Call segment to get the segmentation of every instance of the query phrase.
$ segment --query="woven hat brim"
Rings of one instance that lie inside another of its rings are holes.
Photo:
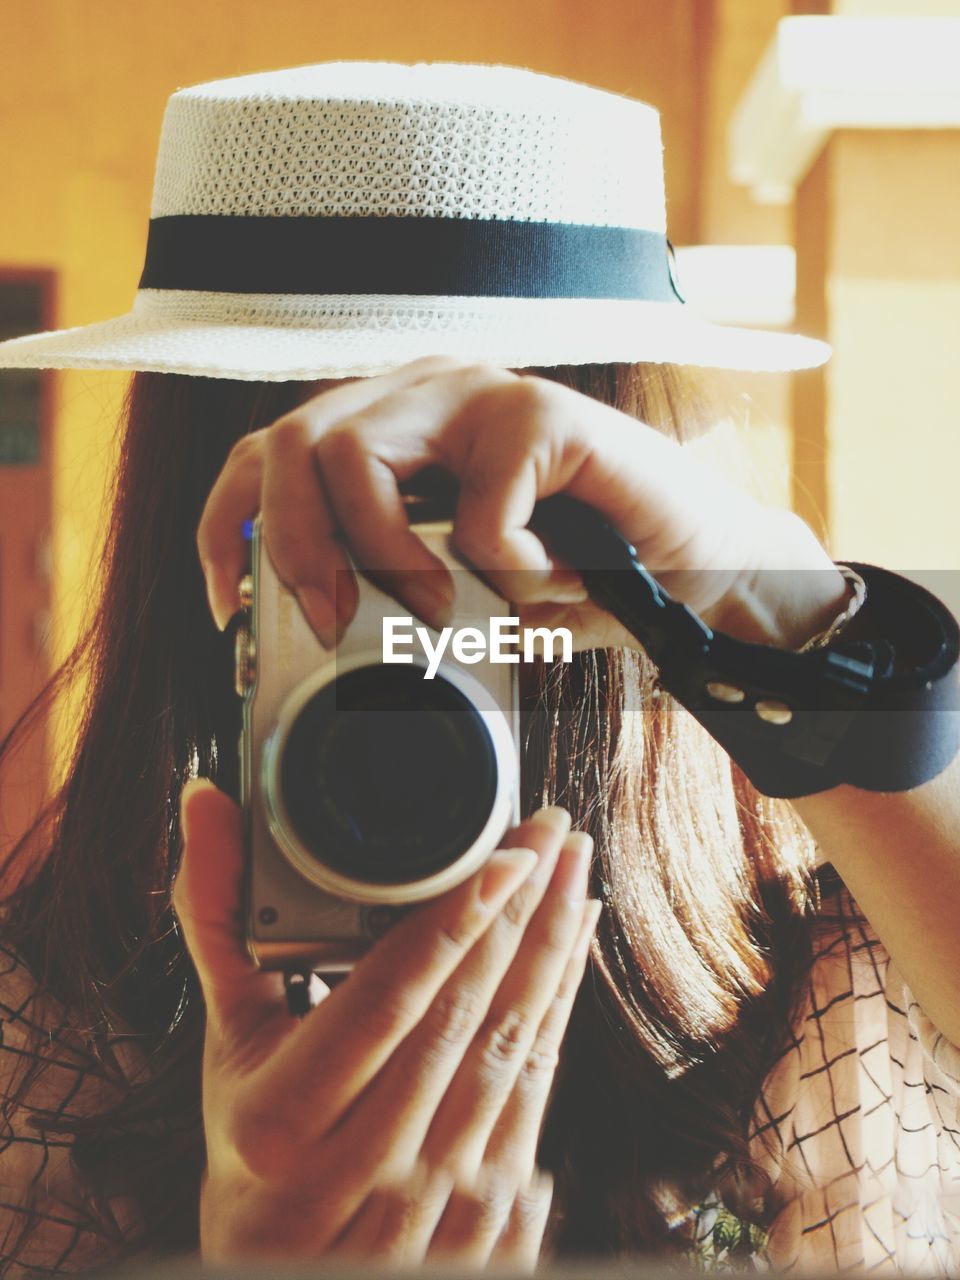
[[[474,299],[436,299],[436,312],[420,297],[417,308],[391,307],[381,298],[375,314],[347,314],[333,305],[327,318],[314,307],[308,325],[262,318],[250,324],[214,314],[187,319],[160,308],[154,311],[139,305],[128,313],[106,321],[0,342],[0,368],[87,369],[154,371],[230,379],[274,381],[373,376],[425,355],[444,354],[511,368],[574,364],[628,362],[668,363],[750,372],[785,372],[817,367],[830,357],[828,344],[798,335],[714,324],[697,317],[686,305],[646,302],[567,299],[496,299],[496,307],[476,308]]]

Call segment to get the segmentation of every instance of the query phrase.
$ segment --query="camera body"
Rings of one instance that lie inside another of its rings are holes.
[[[253,524],[251,573],[241,585],[242,614],[237,631],[237,691],[244,697],[240,753],[240,788],[246,840],[246,943],[255,964],[268,969],[307,967],[328,972],[348,970],[409,905],[443,893],[475,872],[497,847],[505,830],[519,819],[519,786],[517,665],[444,656],[431,679],[427,679],[428,661],[414,651],[400,664],[384,664],[383,618],[404,618],[408,611],[362,576],[358,578],[360,607],[336,650],[325,650],[303,615],[296,598],[278,578],[265,547],[258,518]],[[464,566],[451,547],[449,520],[417,524],[415,531],[451,571],[456,586],[455,624],[483,628],[504,610],[504,601]]]

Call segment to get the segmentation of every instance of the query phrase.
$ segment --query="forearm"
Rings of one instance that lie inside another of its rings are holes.
[[[944,773],[913,791],[881,794],[844,786],[794,801],[794,807],[821,847],[824,857],[833,863],[884,944],[925,1013],[948,1039],[960,1044],[960,756]]]
[[[845,785],[793,801],[795,809],[820,846],[824,858],[834,864],[928,1016],[949,1039],[960,1044],[960,756],[943,773],[909,792],[879,793]],[[797,550],[794,564],[809,554],[809,571],[778,580],[791,586],[777,590],[777,575],[751,579],[741,593],[748,601],[736,600],[740,616],[731,609],[728,615],[743,627],[742,617],[761,620],[746,638],[793,649],[824,626],[843,605],[846,586],[830,573],[827,552],[789,522],[784,525]],[[759,599],[750,601],[751,590]]]

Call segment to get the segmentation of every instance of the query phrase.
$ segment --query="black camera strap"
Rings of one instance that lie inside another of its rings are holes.
[[[865,564],[851,564],[868,586],[864,605],[835,641],[820,649],[800,653],[743,641],[713,630],[688,607],[672,598],[638,560],[635,548],[589,506],[559,494],[538,503],[530,525],[569,564],[579,570],[591,599],[631,631],[660,670],[660,683],[710,732],[764,795],[795,798],[846,783],[872,791],[903,791],[917,786],[943,771],[960,749],[960,631],[952,614],[933,594],[902,576]]]

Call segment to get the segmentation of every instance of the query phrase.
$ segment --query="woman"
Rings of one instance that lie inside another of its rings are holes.
[[[22,846],[35,857],[7,908],[6,1031],[8,1255],[20,1265],[75,1271],[114,1252],[197,1249],[212,1260],[333,1256],[533,1263],[547,1228],[551,1183],[536,1170],[542,1114],[555,1089],[538,1159],[556,1178],[548,1246],[554,1252],[677,1250],[713,1262],[758,1253],[770,1261],[951,1270],[960,1249],[955,1199],[960,1025],[956,769],[939,762],[910,790],[805,786],[768,787],[796,801],[766,799],[749,780],[764,769],[724,751],[679,704],[631,634],[586,599],[581,580],[526,528],[537,498],[562,491],[600,510],[674,594],[718,632],[785,651],[856,634],[848,582],[795,517],[762,508],[697,465],[680,443],[710,424],[681,365],[797,368],[824,358],[816,343],[698,325],[684,311],[667,264],[657,114],[642,104],[514,69],[337,64],[214,84],[174,95],[165,121],[145,274],[130,317],[0,346],[0,364],[134,368],[99,615],[59,678],[93,677],[68,784]],[[242,523],[260,510],[270,559],[327,647],[349,626],[357,598],[341,547],[421,619],[444,622],[450,584],[408,529],[399,486],[437,464],[460,485],[453,533],[460,551],[535,621],[570,622],[586,651],[547,675],[532,708],[526,776],[531,803],[558,802],[524,822],[478,875],[400,921],[332,992],[314,980],[314,1009],[291,1020],[279,979],[249,966],[238,927],[243,844],[234,756],[240,717],[226,635],[248,554]],[[555,1065],[589,947],[594,965]]]

